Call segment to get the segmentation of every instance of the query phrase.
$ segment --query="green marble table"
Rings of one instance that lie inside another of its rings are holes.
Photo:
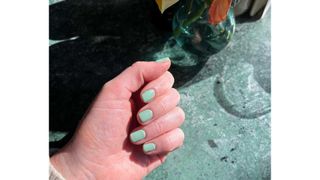
[[[186,116],[186,120],[182,127],[185,133],[185,142],[182,148],[172,153],[169,157],[164,165],[160,167],[144,179],[157,180],[166,179],[173,180],[208,179],[231,180],[239,179],[247,180],[270,179],[270,111],[271,109],[270,98],[271,93],[270,88],[270,22],[271,16],[269,12],[265,18],[259,21],[251,23],[238,24],[233,39],[227,48],[212,56],[207,62],[204,68],[190,81],[185,85],[179,88],[181,95],[181,99],[180,106],[185,110]]]
[[[176,85],[181,95],[180,105],[186,113],[186,120],[182,127],[185,133],[185,144],[169,156],[164,164],[147,176],[145,180],[159,180],[163,179],[174,180],[216,179],[221,180],[247,180],[270,179],[270,115],[271,107],[270,98],[271,94],[270,77],[270,63],[271,59],[270,50],[270,22],[271,16],[269,11],[264,19],[254,22],[237,24],[235,35],[230,43],[225,49],[206,60],[200,70],[186,78],[184,82],[178,81]],[[55,141],[60,139],[64,136],[65,132],[50,132],[50,141]],[[175,69],[173,69],[176,78],[181,79],[189,74],[175,73]],[[51,45],[61,41],[50,41]],[[51,4],[59,1],[51,0]],[[151,41],[155,41],[151,36]],[[152,52],[152,56],[157,53]]]

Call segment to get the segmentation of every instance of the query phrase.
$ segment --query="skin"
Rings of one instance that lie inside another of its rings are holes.
[[[183,110],[177,106],[180,98],[178,91],[172,88],[174,81],[172,74],[168,70],[171,64],[170,60],[162,62],[136,62],[112,80],[106,83],[84,116],[74,136],[66,146],[50,158],[52,165],[67,179],[117,179],[121,180],[132,179],[141,179],[164,162],[168,153],[183,145],[184,136],[183,131],[179,129],[185,118]],[[140,129],[146,130],[146,137],[142,140],[134,143],[129,140],[130,133]],[[153,116],[151,120],[143,124],[136,113],[149,109],[153,111]],[[153,99],[147,103],[142,102],[141,94],[145,91],[153,88],[155,95]],[[143,143],[152,143],[156,144],[156,150],[145,153],[142,148]]]

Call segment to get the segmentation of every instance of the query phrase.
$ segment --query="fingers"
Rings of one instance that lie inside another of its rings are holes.
[[[156,119],[157,119],[171,110],[179,103],[180,97],[180,96],[177,90],[171,87],[165,95],[160,96],[150,103],[141,108],[137,114],[137,118],[140,124],[145,125],[151,122]]]
[[[141,91],[141,98],[143,101],[143,102],[147,103],[160,96],[164,94],[172,87],[174,83],[174,79],[171,73],[167,71],[164,74],[157,79],[152,81],[145,86]]]
[[[151,123],[145,126],[139,127],[134,130],[130,135],[130,139],[132,143],[137,144],[141,144],[157,137],[179,127],[183,122],[185,118],[185,115],[183,111],[180,107],[176,107],[163,116],[155,120]]]
[[[161,154],[173,151],[174,150],[181,146],[182,146],[184,139],[184,135],[183,131],[179,128],[177,128],[149,141],[144,143],[143,146],[143,152],[149,155],[156,154]]]
[[[166,72],[170,68],[171,63],[168,57],[164,61],[158,62],[147,62],[139,61],[135,63],[131,66],[125,70],[119,75],[104,85],[103,90],[107,93],[103,93],[106,98],[113,99],[129,99],[132,93],[136,91],[140,88],[147,82],[149,82],[158,78]]]

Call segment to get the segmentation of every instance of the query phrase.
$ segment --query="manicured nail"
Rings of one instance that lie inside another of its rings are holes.
[[[160,59],[156,60],[156,62],[160,63],[170,61],[169,57],[167,57]]]
[[[153,112],[151,110],[147,109],[148,110],[145,110],[141,112],[138,114],[140,119],[143,123],[149,121],[153,116]]]
[[[136,131],[130,134],[130,138],[132,142],[136,142],[141,140],[145,138],[146,136],[146,134],[144,130],[139,130],[137,131]]]
[[[143,146],[143,150],[144,152],[148,152],[152,151],[156,149],[156,145],[153,143],[147,143],[149,144],[144,144]]]
[[[142,95],[142,98],[145,103],[151,101],[155,95],[155,91],[152,89],[148,89],[150,90],[146,90]]]

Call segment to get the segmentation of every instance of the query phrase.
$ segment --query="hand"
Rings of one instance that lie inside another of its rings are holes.
[[[141,179],[164,162],[167,154],[179,147],[183,144],[184,136],[183,131],[179,128],[185,119],[183,110],[177,106],[180,98],[178,91],[172,88],[174,81],[172,74],[168,70],[171,63],[169,59],[161,62],[137,62],[128,68],[115,78],[105,84],[81,122],[74,136],[67,145],[63,148],[50,159],[53,166],[67,179],[115,179],[119,180],[136,179]]]

